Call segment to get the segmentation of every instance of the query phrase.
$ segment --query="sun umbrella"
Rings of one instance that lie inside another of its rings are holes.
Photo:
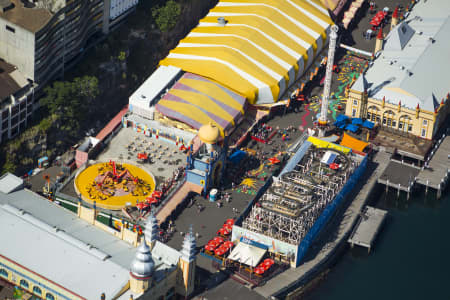
[[[223,228],[223,235],[227,236],[227,234],[228,236],[231,232],[232,231],[225,228]]]
[[[214,249],[214,253],[219,256],[222,256],[225,252],[223,248],[219,248],[215,250]]]
[[[206,245],[205,245],[204,249],[211,252],[214,251],[214,247],[208,244]]]
[[[222,228],[227,229],[225,230],[231,231],[232,229],[232,225],[226,224],[224,224]]]
[[[215,242],[217,241],[211,240],[208,242],[208,245],[213,246],[211,247],[217,248],[219,245],[219,243]]]
[[[235,223],[234,219],[227,219],[226,222],[226,224],[230,225],[234,225],[234,221]]]
[[[143,209],[145,205],[144,202],[140,202],[136,204],[136,207],[140,208],[138,209]]]
[[[275,262],[273,259],[269,258],[268,258],[264,260],[264,264],[266,262],[270,262],[272,264],[276,263]]]
[[[255,268],[254,272],[259,275],[263,274],[265,272],[264,268],[258,267],[256,268]]]
[[[234,245],[234,243],[230,241],[225,241],[223,245],[227,247],[228,248],[232,248]]]
[[[268,159],[272,164],[276,164],[280,162],[280,160],[276,157],[272,157]]]
[[[263,264],[263,266],[269,267],[272,266],[273,263],[270,261],[264,261]]]
[[[224,238],[219,236],[217,236],[212,239],[220,244],[224,242]]]

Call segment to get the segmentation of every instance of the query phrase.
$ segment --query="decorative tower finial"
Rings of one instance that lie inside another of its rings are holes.
[[[394,10],[391,21],[390,31],[391,30],[398,24],[399,15],[398,12],[398,5]]]
[[[195,259],[196,253],[196,242],[195,237],[193,233],[193,229],[191,224],[189,230],[186,234],[184,238],[184,239],[181,252],[182,256],[182,258],[186,260],[187,261],[191,261]]]
[[[375,45],[374,54],[382,50],[383,46],[383,34],[382,27],[380,27],[376,40]]]
[[[150,247],[152,249],[156,240],[157,240],[158,234],[158,223],[153,211],[151,211],[151,212],[148,218],[147,217],[147,222],[145,227],[144,236]]]

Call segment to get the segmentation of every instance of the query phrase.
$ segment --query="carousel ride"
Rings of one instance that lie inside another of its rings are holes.
[[[120,164],[113,161],[108,162],[93,164],[78,174],[74,182],[76,192],[81,195],[82,199],[91,204],[95,201],[97,206],[107,209],[114,210],[119,210],[126,206],[135,206],[140,203],[139,200],[147,199],[152,196],[155,188],[155,182],[153,176],[139,167],[129,164],[124,163]]]

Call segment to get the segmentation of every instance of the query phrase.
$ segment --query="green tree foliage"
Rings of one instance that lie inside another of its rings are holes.
[[[125,61],[126,57],[126,53],[124,51],[120,51],[120,52],[117,58],[118,58],[118,60],[122,62]]]
[[[181,9],[179,4],[173,0],[168,0],[164,6],[160,7],[154,7],[152,10],[152,15],[155,21],[159,28],[162,32],[166,32],[172,29],[176,24],[181,13]]]
[[[41,105],[48,109],[48,111],[51,115],[55,115],[56,127],[71,135],[75,134],[80,126],[80,122],[85,120],[87,116],[89,106],[99,93],[98,84],[98,79],[95,77],[89,76],[85,76],[80,78],[76,78],[71,82],[54,82],[54,84],[45,88],[46,96],[40,100]],[[48,124],[44,122],[44,124],[40,124],[40,128],[44,129]]]

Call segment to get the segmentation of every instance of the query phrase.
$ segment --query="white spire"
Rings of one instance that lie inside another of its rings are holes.
[[[192,224],[189,229],[189,232],[185,235],[181,251],[182,257],[185,261],[189,261],[189,262],[195,259],[196,253],[196,242],[195,237],[193,233]]]
[[[144,235],[147,241],[148,241],[151,243],[157,240],[158,234],[158,227],[157,220],[153,212],[154,211],[152,211],[147,219],[146,225],[145,228]]]

